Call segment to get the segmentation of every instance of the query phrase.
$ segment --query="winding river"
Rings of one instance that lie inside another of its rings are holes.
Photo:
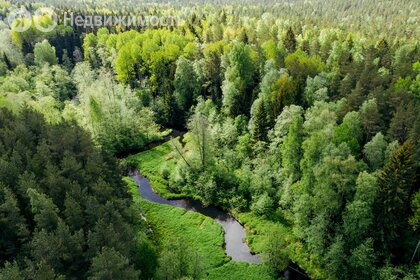
[[[147,178],[143,177],[139,172],[135,172],[130,177],[136,182],[139,187],[138,189],[142,197],[147,200],[152,202],[169,205],[186,209],[186,210],[199,213],[212,218],[220,224],[224,228],[225,236],[226,254],[231,257],[233,261],[241,261],[251,263],[261,263],[261,256],[252,254],[249,247],[245,242],[246,232],[243,226],[234,218],[229,214],[219,208],[212,206],[204,206],[200,201],[189,199],[169,200],[162,197],[155,193],[151,187],[150,182]],[[286,279],[309,279],[303,270],[291,261],[283,274]]]
[[[242,261],[250,263],[260,263],[261,259],[260,256],[252,254],[248,246],[244,241],[246,235],[246,231],[240,223],[229,214],[213,206],[204,207],[200,201],[188,199],[172,200],[168,200],[155,193],[151,188],[149,180],[137,173],[132,176],[133,180],[138,184],[140,193],[143,198],[149,201],[157,203],[171,205],[175,207],[183,208],[189,211],[197,212],[212,218],[219,223],[223,227],[225,234],[226,254],[231,257],[235,261]]]

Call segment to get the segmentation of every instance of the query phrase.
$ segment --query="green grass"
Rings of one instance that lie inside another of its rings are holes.
[[[168,199],[173,199],[182,198],[186,195],[173,193],[170,190],[170,181],[162,177],[162,169],[166,169],[171,174],[174,170],[176,165],[176,161],[175,154],[173,151],[171,140],[163,144],[156,147],[150,150],[146,151],[127,157],[127,161],[135,164],[137,168],[141,173],[144,176],[148,178],[154,190],[160,195]]]
[[[230,259],[225,255],[224,244],[224,233],[222,227],[212,219],[201,214],[187,211],[181,208],[173,207],[173,206],[154,203],[144,200],[137,191],[137,185],[126,177],[126,181],[130,187],[134,202],[139,207],[146,218],[149,225],[153,229],[154,237],[161,245],[166,241],[173,238],[181,238],[202,257],[204,267],[214,268],[222,265]]]
[[[247,233],[247,242],[253,252],[260,253],[265,253],[271,235],[275,234],[281,236],[287,246],[285,249],[290,259],[301,266],[313,279],[326,279],[322,272],[314,263],[301,242],[294,237],[291,226],[287,225],[284,222],[274,221],[268,219],[249,212],[247,213],[238,213],[234,216],[245,226]]]
[[[234,216],[243,224],[247,232],[246,240],[252,251],[258,253],[264,253],[267,247],[267,243],[270,236],[274,233],[281,236],[288,244],[291,240],[293,235],[290,228],[281,223],[272,221],[262,217],[254,214],[250,212],[245,213],[239,213]]]
[[[214,280],[244,280],[242,279],[251,280],[270,280],[274,278],[270,275],[270,270],[267,266],[260,264],[250,264],[242,262],[235,262],[231,261],[223,266],[208,271],[207,276],[203,279]]]
[[[224,233],[222,227],[212,219],[201,214],[187,211],[181,208],[177,208],[172,206],[154,203],[144,200],[140,195],[137,189],[137,184],[129,178],[124,178],[132,194],[135,206],[139,208],[145,216],[147,220],[147,224],[153,229],[153,238],[157,241],[158,245],[162,245],[170,239],[177,238],[182,238],[192,248],[200,254],[203,266],[208,269],[205,273],[204,279],[220,280],[231,279],[241,279],[248,280],[259,279],[263,280],[273,279],[267,266],[263,264],[251,264],[231,261],[229,257],[225,254],[224,241]]]
[[[191,246],[203,255],[207,266],[212,268],[208,271],[208,279],[272,279],[266,265],[250,264],[230,261],[225,254],[223,240],[223,231],[220,225],[211,219],[200,214],[188,212],[183,209],[175,208],[171,206],[156,204],[143,200],[138,193],[135,183],[129,180],[133,184],[131,188],[136,202],[146,216],[158,239],[164,241],[171,236],[175,237],[180,236],[187,237]],[[291,259],[297,263],[315,278],[320,278],[320,273],[314,265],[300,242],[294,238],[291,227],[282,221],[273,221],[251,213],[236,213],[236,217],[245,227],[247,231],[247,242],[254,253],[265,253],[269,239],[273,232],[280,234],[288,245],[286,249]],[[150,150],[128,157],[129,161],[135,164],[142,174],[149,179],[154,190],[164,198],[172,199],[187,197],[183,194],[175,194],[170,192],[170,181],[162,177],[162,167],[170,172],[174,171],[176,164],[176,155],[172,147],[172,143],[169,141]]]

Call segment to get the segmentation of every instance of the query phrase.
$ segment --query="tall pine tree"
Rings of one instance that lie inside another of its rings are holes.
[[[257,105],[255,109],[255,113],[253,117],[253,121],[252,136],[255,141],[267,141],[267,131],[268,127],[264,101],[262,98],[261,100],[257,101]]]
[[[283,40],[284,45],[288,52],[291,53],[295,52],[296,48],[296,44],[297,44],[296,40],[295,35],[291,27],[289,27]]]
[[[411,141],[406,141],[399,149],[395,151],[391,158],[389,159],[378,178],[379,188],[379,196],[376,204],[378,217],[378,225],[383,242],[378,246],[387,252],[391,252],[400,261],[405,261],[402,258],[412,248],[406,248],[413,242],[408,220],[411,212],[410,203],[414,194],[419,188],[415,185],[416,177],[416,170],[414,158],[414,149]]]

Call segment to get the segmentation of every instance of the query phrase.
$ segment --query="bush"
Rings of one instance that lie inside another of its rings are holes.
[[[123,172],[123,174],[129,174],[137,169],[137,164],[134,158],[129,157],[127,158],[121,159],[119,162],[120,168]]]
[[[167,164],[163,164],[161,168],[160,169],[160,175],[161,175],[163,179],[168,180],[171,174],[171,172],[167,166],[165,165]]]
[[[259,215],[268,215],[271,213],[272,213],[274,207],[274,203],[267,193],[264,193],[263,195],[259,197],[257,201],[252,204],[251,209],[253,212]]]

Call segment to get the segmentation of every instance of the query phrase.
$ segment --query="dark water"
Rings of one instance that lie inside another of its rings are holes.
[[[246,232],[242,225],[228,213],[214,206],[205,206],[199,201],[189,199],[171,200],[165,199],[154,192],[151,187],[149,180],[137,172],[136,172],[130,177],[136,182],[139,187],[138,189],[142,197],[149,201],[157,203],[171,205],[175,207],[183,208],[189,211],[197,212],[212,218],[220,224],[221,224],[224,230],[225,234],[226,254],[231,257],[233,261],[241,261],[251,263],[261,263],[261,256],[252,254],[248,246],[245,242]],[[310,279],[306,274],[299,266],[292,262],[290,262],[288,268],[281,274],[285,279],[294,280],[305,280]]]

